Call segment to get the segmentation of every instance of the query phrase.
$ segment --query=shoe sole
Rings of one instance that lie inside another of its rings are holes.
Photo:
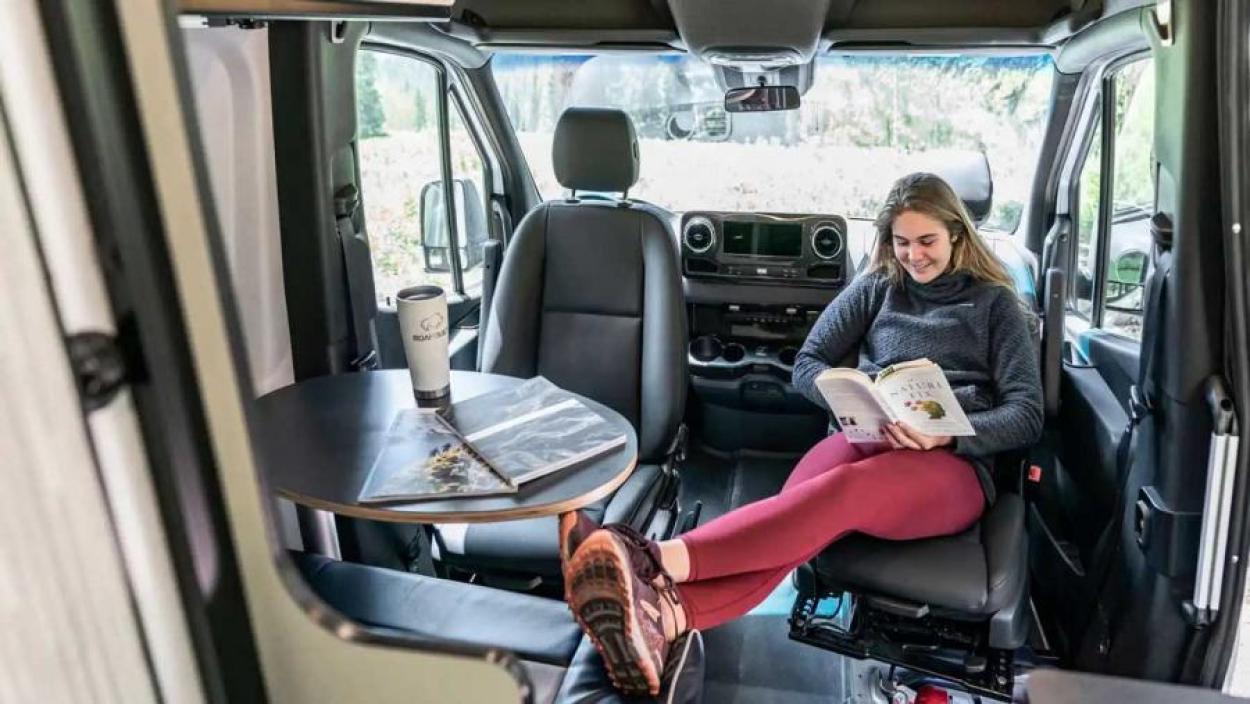
[[[576,528],[578,522],[574,513],[565,513],[560,516],[559,520],[558,537],[559,551],[563,562],[567,563],[571,556],[569,549],[572,531]]]
[[[613,684],[623,693],[633,696],[655,695],[660,691],[661,679],[650,650],[639,628],[635,627],[638,616],[634,611],[633,576],[622,571],[620,566],[629,564],[628,558],[612,537],[592,534],[579,548],[570,565],[572,580],[566,582],[566,599],[576,620],[602,656]]]
[[[576,513],[572,512],[560,515],[558,526],[558,544],[563,580],[567,584],[572,574],[571,567],[572,553],[576,551],[571,549],[572,534],[578,524]]]

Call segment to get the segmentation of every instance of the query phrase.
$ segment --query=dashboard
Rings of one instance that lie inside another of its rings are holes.
[[[749,283],[765,283],[817,287],[841,287],[848,272],[847,223],[840,215],[809,214],[805,215],[703,211],[685,213],[681,219],[682,270],[686,277]]]

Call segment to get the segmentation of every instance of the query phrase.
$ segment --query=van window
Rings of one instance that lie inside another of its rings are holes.
[[[696,58],[674,55],[569,55],[498,53],[490,63],[505,106],[540,193],[547,199],[561,195],[551,164],[552,134],[560,113],[567,107],[619,108],[631,115],[639,138],[641,176],[631,195],[677,211],[689,209],[840,214],[855,218],[873,218],[894,180],[911,171],[933,168],[947,150],[985,152],[994,178],[994,205],[985,229],[1014,232],[1027,200],[1049,111],[1053,65],[1048,55],[838,55],[821,57],[815,62],[813,83],[796,111],[728,114],[712,67]]]
[[[1103,265],[1105,311],[1101,322],[1105,329],[1140,340],[1144,300],[1144,284],[1149,268],[1151,245],[1149,222],[1155,203],[1155,176],[1153,148],[1155,91],[1153,60],[1144,60],[1125,67],[1115,79],[1115,120],[1116,132],[1112,163],[1113,187],[1108,255]]]
[[[1149,273],[1151,246],[1149,223],[1155,204],[1154,133],[1154,61],[1145,58],[1122,67],[1105,79],[1101,90],[1112,97],[1109,107],[1101,97],[1099,119],[1078,179],[1076,228],[1077,242],[1069,309],[1080,319],[1082,326],[1092,326],[1138,340],[1141,336],[1144,283]],[[1112,130],[1110,158],[1104,158],[1102,131],[1105,126]],[[1110,173],[1110,184],[1102,184],[1107,169]],[[1108,239],[1105,248],[1098,245],[1104,235]],[[1104,106],[1112,110],[1108,116],[1100,113]],[[1101,289],[1099,306],[1093,300]]]
[[[438,70],[433,64],[411,57],[363,49],[359,52],[356,69],[358,144],[365,222],[372,250],[375,286],[379,305],[392,306],[397,290],[417,284],[436,284],[451,292],[453,288],[449,266],[432,265],[422,246],[421,193],[428,183],[442,183],[438,120]]]
[[[457,247],[453,249],[444,182],[440,119],[440,90],[445,90],[442,69],[432,62],[418,57],[362,48],[357,59],[357,90],[358,144],[366,226],[372,249],[375,285],[380,306],[391,306],[397,290],[417,284],[436,284],[448,292],[475,295],[480,291],[483,244],[489,237],[489,180],[485,160],[465,120],[460,104],[449,95],[448,135]],[[456,270],[463,272],[462,280],[457,283]]]
[[[1076,228],[1077,251],[1076,256],[1076,274],[1073,278],[1073,305],[1076,312],[1087,320],[1093,318],[1093,282],[1100,216],[1100,193],[1102,177],[1102,129],[1100,121],[1095,126],[1089,147],[1079,177]]]

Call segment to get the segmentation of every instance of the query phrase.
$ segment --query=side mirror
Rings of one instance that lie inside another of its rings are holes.
[[[795,86],[786,85],[784,86],[761,86],[729,89],[725,95],[724,106],[726,111],[731,113],[777,111],[798,109],[800,105],[800,96],[798,90]]]
[[[1141,312],[1144,308],[1144,297],[1142,293],[1148,269],[1148,259],[1146,253],[1136,250],[1128,250],[1116,255],[1109,268],[1106,286],[1106,305],[1108,309],[1125,312]]]
[[[422,187],[420,194],[419,219],[421,226],[421,242],[426,272],[445,272],[451,270],[451,238],[445,211],[445,202],[442,180],[430,181]],[[482,201],[475,183],[471,180],[454,179],[452,183],[457,231],[462,269],[467,270],[479,264],[482,258],[482,243],[488,238]]]

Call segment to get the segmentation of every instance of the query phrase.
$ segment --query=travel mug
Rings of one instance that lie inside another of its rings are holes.
[[[419,405],[438,405],[450,396],[450,383],[448,332],[448,308],[445,294],[442,288],[431,284],[402,289],[397,294],[397,310],[405,354],[414,393]]]

